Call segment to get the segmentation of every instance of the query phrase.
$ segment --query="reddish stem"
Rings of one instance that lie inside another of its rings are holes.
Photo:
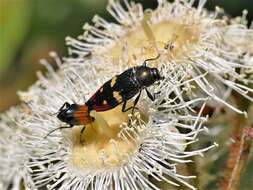
[[[246,126],[244,125],[249,126],[248,120],[240,116],[236,115],[231,123],[233,123],[234,128],[232,134],[232,138],[234,142],[230,144],[229,150],[229,154],[226,165],[225,174],[222,180],[221,181],[221,189],[226,190],[235,190],[239,189],[240,182],[241,178],[241,176],[246,166],[249,155],[252,142],[252,138],[248,138],[251,136],[249,136],[252,132],[252,126],[250,127],[243,127]]]

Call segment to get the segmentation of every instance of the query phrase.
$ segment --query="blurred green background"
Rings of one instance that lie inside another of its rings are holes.
[[[85,22],[90,22],[94,14],[98,14],[109,20],[112,19],[105,9],[108,0],[0,0],[0,111],[6,110],[10,106],[18,103],[18,99],[16,93],[17,90],[26,90],[29,85],[33,84],[36,79],[35,71],[44,69],[38,62],[39,59],[44,58],[51,59],[47,56],[50,51],[56,51],[61,56],[67,55],[67,49],[65,45],[65,37],[70,36],[75,37],[82,33],[82,27]],[[241,15],[242,9],[248,9],[249,13],[248,17],[252,21],[253,4],[253,0],[209,0],[207,5],[208,9],[212,9],[216,5],[222,6],[230,15],[234,16]],[[142,0],[144,7],[156,7],[156,0]]]

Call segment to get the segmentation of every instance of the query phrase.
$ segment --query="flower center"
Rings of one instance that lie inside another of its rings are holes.
[[[95,118],[94,122],[90,125],[86,126],[80,142],[80,131],[83,127],[75,128],[73,131],[73,139],[74,139],[72,155],[71,164],[77,168],[86,169],[98,169],[114,167],[123,164],[128,160],[129,156],[135,152],[137,148],[137,143],[132,140],[124,140],[120,135],[122,123],[128,122],[128,116],[129,112],[122,113],[120,105],[114,109],[104,112],[96,113],[98,112],[91,112],[91,116]]]
[[[153,57],[157,56],[157,49],[160,51],[164,50],[168,50],[168,56],[177,57],[184,56],[184,49],[194,43],[198,42],[198,27],[194,26],[185,25],[173,22],[168,21],[164,21],[156,24],[151,25],[141,26],[137,29],[126,34],[124,38],[114,46],[113,45],[112,49],[109,51],[115,60],[119,59],[122,54],[122,50],[127,48],[127,52],[128,60],[133,61],[138,57],[143,56],[147,58]],[[191,48],[187,48],[188,55]],[[151,34],[154,39],[148,35]]]

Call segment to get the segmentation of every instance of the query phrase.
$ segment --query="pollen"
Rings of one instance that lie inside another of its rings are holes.
[[[122,129],[121,124],[128,121],[128,113],[121,113],[121,106],[118,107],[109,111],[98,113],[92,110],[91,114],[95,119],[91,125],[87,126],[80,141],[80,132],[81,128],[76,128],[72,131],[72,135],[74,140],[72,153],[71,155],[70,164],[76,168],[81,169],[94,169],[111,168],[119,166],[127,162],[129,157],[137,150],[138,145],[134,140],[130,140],[126,141],[120,137],[120,133]]]

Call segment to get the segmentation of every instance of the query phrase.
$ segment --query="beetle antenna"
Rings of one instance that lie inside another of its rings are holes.
[[[52,116],[58,114],[61,110],[58,111],[54,113],[48,115]]]
[[[160,52],[156,57],[147,59],[143,62],[143,66],[145,66],[146,68],[147,62],[152,61],[159,59],[160,55]]]

